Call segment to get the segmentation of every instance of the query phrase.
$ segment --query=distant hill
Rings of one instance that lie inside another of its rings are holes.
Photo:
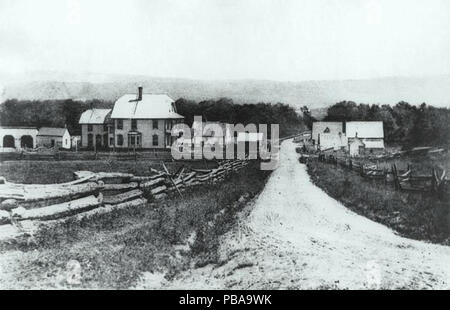
[[[146,76],[124,75],[75,74],[45,72],[13,77],[0,76],[0,85],[4,85],[0,99],[4,100],[12,98],[37,100],[50,99],[64,99],[68,98],[81,100],[96,99],[114,100],[124,93],[135,92],[138,85],[142,85],[145,92],[167,93],[174,99],[183,98],[195,100],[216,99],[222,97],[229,97],[237,103],[278,102],[286,103],[298,108],[305,105],[311,109],[322,108],[343,100],[367,103],[394,104],[402,100],[414,104],[426,103],[435,106],[450,107],[450,76],[439,76],[415,78],[406,78],[400,77],[357,80],[323,81],[282,82],[263,80],[197,80],[170,78],[159,78]]]

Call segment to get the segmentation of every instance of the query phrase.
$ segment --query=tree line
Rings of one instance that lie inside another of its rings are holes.
[[[420,146],[441,146],[446,147],[450,146],[450,108],[439,108],[427,105],[424,103],[419,106],[412,105],[406,102],[402,101],[393,106],[388,105],[364,104],[357,104],[351,101],[344,101],[335,104],[328,108],[324,121],[383,121],[385,140],[388,144],[395,144],[407,147]],[[305,106],[302,110],[306,121],[313,119],[308,109]]]
[[[268,103],[246,104],[235,104],[232,99],[227,98],[223,98],[216,100],[209,100],[198,102],[181,98],[176,101],[176,105],[178,113],[184,116],[187,124],[191,126],[195,116],[202,116],[204,121],[216,121],[234,124],[242,124],[246,125],[252,123],[257,125],[262,124],[279,124],[280,132],[280,137],[291,135],[303,130],[307,127],[304,124],[303,119],[291,106],[281,103],[272,104]]]
[[[293,134],[305,128],[302,117],[290,106],[282,103],[272,104],[268,103],[248,104],[235,104],[231,99],[223,98],[216,100],[207,100],[198,102],[181,98],[175,101],[178,113],[184,116],[187,124],[191,127],[194,116],[201,115],[204,121],[217,121],[235,124],[240,123],[245,125],[250,123],[259,124],[280,124],[280,136],[285,136]],[[66,126],[71,134],[76,135],[81,134],[81,129],[78,123],[82,113],[89,108],[112,108],[114,104],[112,101],[96,100],[87,101],[63,100],[52,100],[36,101],[11,99],[0,105],[0,124],[4,126],[58,127]]]
[[[4,126],[18,126],[43,127],[67,127],[69,131],[72,135],[81,135],[81,128],[78,123],[80,117],[83,112],[91,107],[100,108],[111,108],[114,102],[99,100],[93,100],[84,102],[71,100],[45,100],[39,101],[10,99],[0,105],[0,124]]]

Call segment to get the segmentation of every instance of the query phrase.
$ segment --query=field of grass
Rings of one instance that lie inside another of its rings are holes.
[[[444,197],[440,200],[432,195],[425,193],[415,193],[394,191],[393,186],[385,185],[383,181],[370,180],[362,177],[356,173],[340,166],[336,166],[314,160],[308,161],[308,171],[314,183],[334,198],[340,201],[347,207],[357,213],[388,226],[395,230],[404,236],[420,240],[425,240],[450,245],[450,206],[448,197]],[[418,160],[413,164],[420,170],[420,161]],[[421,171],[429,169],[423,167]]]
[[[8,285],[18,288],[126,288],[134,286],[143,272],[164,272],[168,280],[180,271],[194,266],[218,262],[217,249],[220,236],[233,226],[236,214],[247,201],[259,193],[263,187],[270,172],[260,171],[258,162],[252,162],[240,172],[232,174],[223,182],[213,185],[204,185],[191,188],[185,192],[182,199],[176,195],[156,204],[150,204],[140,207],[117,211],[77,222],[70,220],[42,228],[34,238],[21,240],[13,244],[0,244],[0,256],[16,252],[15,268],[7,272],[13,273],[14,282]],[[37,174],[42,173],[46,182],[65,181],[59,174],[71,174],[74,169],[101,171],[108,171],[104,163],[90,162],[85,164],[74,162],[67,167],[60,163],[46,163],[40,168],[41,162],[28,166]],[[75,260],[81,264],[81,284],[74,286],[67,282],[67,262]],[[26,178],[27,172],[18,169],[19,161],[2,167],[2,174],[16,181],[30,180]],[[128,171],[133,168],[124,163],[115,165],[111,171]],[[193,242],[187,251],[177,251],[177,246],[184,244],[189,239]],[[142,169],[148,169],[148,164],[142,164]]]

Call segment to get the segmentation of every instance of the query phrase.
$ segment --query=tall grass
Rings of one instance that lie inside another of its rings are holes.
[[[308,166],[308,171],[314,183],[334,198],[340,201],[347,207],[357,213],[388,226],[395,230],[404,236],[420,240],[425,240],[450,245],[450,207],[448,197],[444,197],[440,200],[433,195],[425,193],[412,193],[395,191],[392,186],[385,185],[383,181],[368,180],[354,172],[344,168],[317,161],[309,161]]]
[[[233,226],[236,213],[242,205],[235,202],[242,196],[253,197],[263,188],[269,172],[259,170],[258,162],[253,162],[239,172],[232,174],[223,183],[194,187],[185,192],[182,199],[175,195],[162,202],[113,212],[77,222],[71,220],[44,228],[35,236],[34,244],[25,240],[14,245],[3,245],[3,251],[18,250],[26,252],[20,258],[21,267],[18,276],[17,287],[54,287],[57,275],[64,274],[67,262],[75,259],[81,264],[82,270],[81,284],[78,288],[127,288],[136,284],[142,272],[162,271],[170,278],[193,265],[202,265],[216,262],[219,237]],[[196,236],[189,251],[177,253],[177,245],[185,244],[192,235]],[[59,286],[68,287],[63,279]]]

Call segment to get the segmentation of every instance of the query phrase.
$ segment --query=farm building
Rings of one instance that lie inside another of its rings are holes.
[[[365,145],[360,138],[352,138],[348,143],[348,147],[349,153],[351,156],[355,156],[364,154],[365,150]]]
[[[314,122],[312,129],[312,136],[311,136],[313,144],[316,145],[320,149],[327,149],[335,146],[335,144],[341,141],[346,143],[338,146],[339,148],[343,146],[346,147],[347,145],[346,141],[342,140],[341,136],[344,133],[343,128],[343,122]],[[322,142],[322,135],[326,135],[326,136]]]
[[[174,139],[171,135],[172,128],[175,124],[183,122],[184,117],[176,113],[175,101],[166,94],[143,94],[143,89],[139,86],[137,94],[126,94],[119,98],[115,103],[111,115],[111,119],[113,123],[114,147],[118,149],[125,148],[151,148],[156,149],[170,148]]]
[[[83,112],[80,118],[79,123],[81,126],[81,148],[103,148],[112,147],[114,144],[114,132],[112,124],[109,119],[112,109],[90,109]]]
[[[348,140],[349,146],[349,151],[352,156],[356,155],[369,154],[378,154],[384,152],[384,136],[383,121],[352,121],[350,122],[346,122],[346,135]],[[361,147],[360,142],[362,142],[364,147]],[[352,148],[352,143],[354,145]]]
[[[0,152],[13,152],[18,149],[29,148],[35,148],[38,134],[38,129],[33,127],[26,127],[4,126],[0,126]]]
[[[348,145],[348,140],[346,136],[346,135],[341,132],[337,134],[333,133],[323,133],[319,135],[318,149],[323,150],[331,149],[336,150],[346,150]]]
[[[37,147],[53,147],[55,146],[66,149],[71,149],[71,137],[69,131],[65,128],[41,127],[38,132],[37,137]]]

